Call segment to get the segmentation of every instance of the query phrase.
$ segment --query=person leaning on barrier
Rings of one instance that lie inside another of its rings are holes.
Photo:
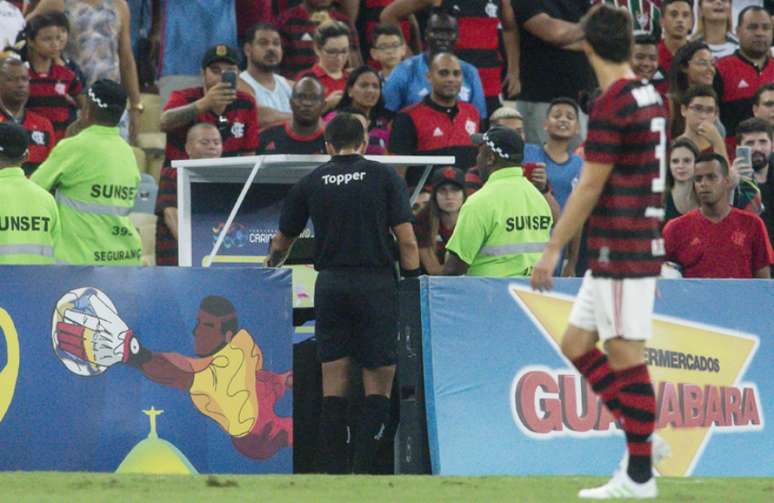
[[[55,258],[65,263],[83,265],[141,265],[142,250],[140,237],[128,217],[134,205],[140,177],[135,158],[130,146],[119,136],[118,124],[126,106],[127,94],[118,83],[107,79],[99,79],[87,91],[87,105],[80,120],[84,128],[76,136],[60,141],[43,164],[33,173],[31,180],[47,190],[54,191],[62,222],[62,232],[55,245]]]
[[[315,288],[315,331],[322,368],[323,400],[319,429],[318,469],[324,473],[343,473],[347,471],[347,448],[349,433],[346,421],[348,405],[346,399],[352,358],[363,366],[363,383],[366,396],[354,443],[353,472],[369,473],[373,470],[375,455],[390,415],[390,394],[395,370],[397,343],[397,284],[394,276],[393,233],[397,237],[401,265],[405,277],[414,277],[420,274],[417,244],[411,222],[413,217],[405,184],[393,168],[362,158],[365,147],[365,130],[360,119],[349,113],[340,113],[326,127],[326,149],[333,158],[299,181],[289,192],[279,221],[279,231],[272,240],[266,266],[277,267],[283,263],[290,248],[311,217],[315,231],[315,268],[319,273]]]
[[[483,135],[477,162],[485,183],[481,190],[470,196],[462,208],[453,233],[446,247],[447,253],[443,271],[443,275],[461,275],[507,277],[529,275],[550,237],[553,219],[549,204],[537,188],[524,176],[520,166],[523,156],[524,142],[516,132],[508,128],[493,127]]]
[[[0,264],[54,264],[54,243],[60,231],[60,224],[56,203],[50,194],[27,179],[21,166],[28,154],[28,133],[21,126],[11,123],[0,123]]]

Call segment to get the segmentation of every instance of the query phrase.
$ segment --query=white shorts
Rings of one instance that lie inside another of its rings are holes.
[[[570,314],[569,323],[574,326],[586,331],[596,331],[602,341],[618,337],[630,340],[647,340],[652,334],[651,321],[655,297],[656,277],[615,279],[592,277],[590,269],[586,273]]]

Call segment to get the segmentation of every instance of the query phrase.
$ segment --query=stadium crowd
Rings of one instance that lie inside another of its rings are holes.
[[[661,155],[666,267],[687,277],[769,278],[774,230],[774,71],[772,60],[774,2],[717,0],[337,0],[1,0],[0,39],[6,46],[0,62],[0,133],[0,250],[0,264],[45,263],[177,266],[177,173],[171,161],[265,154],[326,154],[326,125],[349,113],[359,117],[366,135],[364,153],[378,155],[454,155],[456,165],[440,167],[425,180],[419,166],[396,168],[410,191],[421,185],[412,204],[422,273],[528,276],[582,172],[588,115],[598,94],[594,75],[580,47],[580,19],[598,2],[630,9],[636,36],[630,64],[637,78],[651,82],[669,109]],[[586,268],[586,235],[582,232],[565,248],[556,276],[582,276]],[[478,223],[503,217],[503,211],[520,212],[498,242]],[[145,197],[155,203],[153,231],[138,223],[136,200]],[[45,228],[51,239],[28,236]],[[506,184],[510,178],[525,178],[530,183]],[[44,190],[26,188],[24,176]]]

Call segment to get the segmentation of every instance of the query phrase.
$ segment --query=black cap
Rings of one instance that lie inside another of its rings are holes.
[[[465,177],[462,170],[452,167],[445,167],[435,171],[433,175],[431,184],[433,191],[437,190],[441,185],[449,183],[459,186],[463,191],[465,187]]]
[[[19,159],[27,153],[29,140],[28,132],[22,126],[9,122],[2,122],[0,125],[0,155],[9,160]]]
[[[475,134],[471,135],[471,139],[474,145],[487,144],[500,158],[519,163],[523,160],[524,146],[524,142],[517,132],[510,128],[499,126],[493,126],[486,132],[482,134]]]
[[[206,51],[202,59],[201,65],[203,70],[213,63],[221,61],[227,62],[235,65],[239,65],[240,57],[238,51],[224,44],[220,44],[211,47]]]
[[[112,80],[106,79],[99,79],[91,85],[87,93],[88,99],[100,109],[105,109],[122,110],[126,108],[127,96],[126,92],[120,84]]]

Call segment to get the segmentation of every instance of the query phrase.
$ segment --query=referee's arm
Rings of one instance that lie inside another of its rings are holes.
[[[399,248],[401,269],[405,272],[416,273],[410,275],[417,275],[420,267],[418,246],[412,224],[408,222],[391,227],[397,239]]]
[[[269,253],[264,262],[266,267],[280,267],[286,260],[292,246],[305,227],[309,217],[309,213],[303,185],[307,179],[302,179],[291,188],[285,200],[279,223],[279,230],[271,239]]]

